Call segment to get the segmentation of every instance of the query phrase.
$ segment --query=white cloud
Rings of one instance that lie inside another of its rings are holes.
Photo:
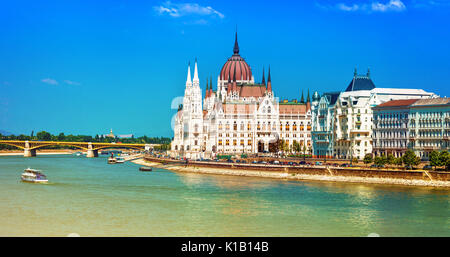
[[[406,6],[404,4],[401,0],[390,0],[388,3],[384,4],[377,2],[372,3],[371,8],[374,11],[384,12],[389,11],[402,11],[406,10]]]
[[[73,81],[68,80],[64,80],[65,83],[71,85],[81,85],[81,83]]]
[[[185,16],[195,15],[200,16],[207,16],[223,18],[225,17],[223,14],[209,6],[202,6],[196,3],[173,3],[169,1],[162,3],[162,5],[153,7],[156,12],[161,15],[168,15],[175,18]]]
[[[344,3],[339,3],[337,4],[333,7],[329,7],[326,9],[333,9],[335,8],[341,11],[350,12],[355,12],[359,11],[366,12],[388,12],[390,11],[401,12],[406,10],[406,5],[400,0],[388,0],[390,1],[386,2],[373,1],[369,3],[362,3],[356,4],[356,3],[351,5]]]
[[[41,82],[48,84],[54,85],[58,85],[58,82],[56,80],[49,78],[45,78],[47,79],[42,79]]]

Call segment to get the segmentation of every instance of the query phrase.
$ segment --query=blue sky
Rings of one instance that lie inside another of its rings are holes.
[[[450,0],[371,0],[353,1],[347,0],[275,1],[209,1],[205,0],[169,1],[24,1],[3,1],[0,11],[0,129],[16,133],[30,134],[32,130],[92,135],[106,133],[112,128],[115,133],[157,136],[173,136],[170,122],[176,110],[171,109],[171,101],[184,93],[187,63],[197,57],[201,86],[204,92],[206,78],[213,76],[214,89],[220,69],[232,52],[235,30],[237,25],[241,54],[250,65],[257,81],[261,78],[263,66],[271,68],[273,88],[279,98],[300,98],[302,89],[321,92],[343,90],[351,80],[355,66],[363,74],[370,66],[372,79],[378,87],[419,88],[447,97],[450,84]]]

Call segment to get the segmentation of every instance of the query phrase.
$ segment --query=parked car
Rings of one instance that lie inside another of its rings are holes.
[[[280,162],[276,160],[272,162],[274,163],[272,164],[280,164]]]
[[[316,160],[315,165],[323,165],[323,163],[319,161],[317,161]]]
[[[341,167],[350,167],[350,164],[346,163],[344,163],[339,166]]]
[[[245,160],[241,160],[241,163],[247,163],[247,161]]]
[[[306,165],[307,164],[306,161],[300,161],[299,164],[302,165]]]
[[[369,167],[372,168],[377,168],[379,166],[375,164],[373,164]]]
[[[233,163],[235,162],[231,159],[228,159],[227,162],[229,163]]]
[[[425,170],[431,170],[434,168],[430,165],[426,165],[422,168]]]
[[[256,164],[259,162],[255,160],[251,163]]]

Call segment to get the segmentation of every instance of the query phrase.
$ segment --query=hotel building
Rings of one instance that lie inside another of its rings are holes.
[[[450,144],[449,140],[450,134],[450,98],[433,98],[431,99],[415,99],[399,101],[390,101],[374,107],[374,129],[373,133],[374,151],[374,155],[383,155],[392,154],[397,157],[401,157],[408,148],[414,150],[415,154],[425,160],[429,160],[429,154],[434,150],[450,150]]]
[[[370,76],[370,71],[363,75],[357,74],[355,69],[354,76],[344,92],[324,94],[312,109],[315,111],[312,115],[313,133],[314,156],[321,157],[347,159],[354,158],[363,159],[364,155],[368,153],[372,153],[372,138],[373,116],[372,108],[387,101],[399,99],[416,99],[437,97],[433,94],[420,89],[408,89],[376,88]]]

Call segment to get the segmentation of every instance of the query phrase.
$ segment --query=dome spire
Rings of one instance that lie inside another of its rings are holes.
[[[239,53],[239,48],[237,36],[237,28],[236,26],[235,41],[234,48],[233,50],[234,54],[238,55]]]

